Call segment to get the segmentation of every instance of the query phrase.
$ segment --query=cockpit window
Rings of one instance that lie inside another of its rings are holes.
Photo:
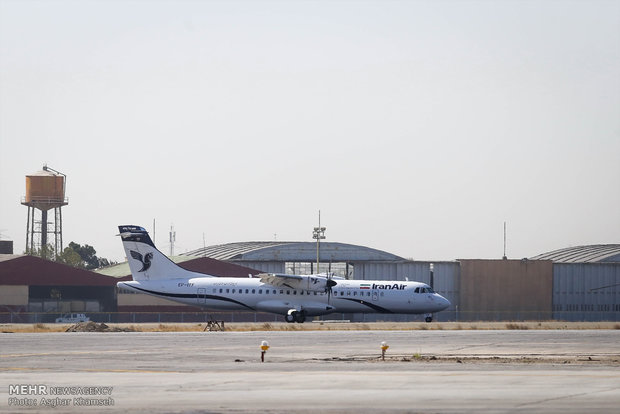
[[[426,289],[425,287],[427,293],[435,293],[433,289],[432,288],[427,286]]]
[[[416,293],[420,293],[420,288],[418,287],[416,287],[414,291]]]

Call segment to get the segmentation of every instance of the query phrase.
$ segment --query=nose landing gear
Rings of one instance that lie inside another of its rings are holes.
[[[425,322],[429,323],[432,322],[433,318],[432,319],[432,314],[425,314]]]

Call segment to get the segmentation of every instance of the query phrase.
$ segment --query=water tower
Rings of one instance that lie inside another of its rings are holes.
[[[53,247],[56,255],[63,250],[62,233],[62,216],[61,207],[68,204],[68,200],[65,196],[66,182],[66,175],[44,165],[42,171],[26,176],[26,195],[21,204],[28,206],[26,245],[26,253],[30,254],[40,248],[42,257],[50,256],[47,246],[51,244],[48,240],[48,235],[52,234],[54,238]],[[53,222],[48,222],[48,211],[54,209]],[[35,210],[41,211],[40,220],[35,220]]]

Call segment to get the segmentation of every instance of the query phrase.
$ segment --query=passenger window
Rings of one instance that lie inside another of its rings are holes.
[[[255,289],[252,289],[252,294],[255,294]]]
[[[349,290],[347,293],[347,296],[350,296],[351,294],[351,293]]]
[[[262,294],[262,289],[259,289],[258,293],[261,294]]]
[[[314,295],[317,295],[317,292],[315,290]]]
[[[280,290],[280,294],[283,294],[284,292],[284,290]]]
[[[248,294],[249,293],[249,289],[245,289],[245,293]]]
[[[219,293],[223,293],[223,289],[220,288],[219,291]]]
[[[230,289],[226,289],[226,293],[230,293]]]
[[[304,290],[300,291],[300,295],[304,295],[304,291],[302,291]]]
[[[234,294],[235,293],[235,289],[232,289],[232,293]]]
[[[295,289],[293,292],[294,295],[297,295],[297,293]]]
[[[286,293],[288,295],[290,295],[290,290],[287,290]]]
[[[353,296],[357,296],[357,292],[355,291],[353,295]]]

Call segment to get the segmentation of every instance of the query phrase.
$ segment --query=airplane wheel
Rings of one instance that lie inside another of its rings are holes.
[[[296,312],[293,312],[295,313],[285,315],[285,321],[288,323],[292,323],[294,322],[296,318],[295,317]]]
[[[294,314],[295,318],[295,322],[300,323],[304,323],[306,319],[305,313],[303,311],[301,312],[297,312]]]
[[[432,322],[432,317],[429,316],[425,318],[425,321],[428,323]]]

